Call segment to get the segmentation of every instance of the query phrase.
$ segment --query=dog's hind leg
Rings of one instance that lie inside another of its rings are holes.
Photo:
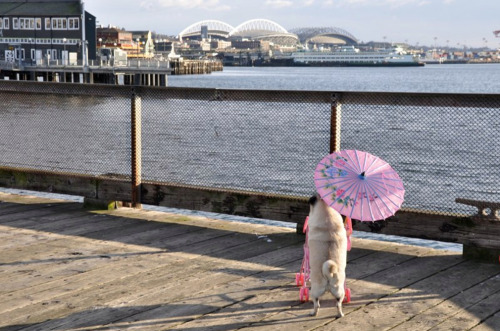
[[[318,286],[319,285],[312,284],[311,289],[310,295],[311,299],[314,305],[313,309],[310,313],[311,316],[316,316],[320,307],[319,298],[325,293],[326,289],[326,280],[321,282],[323,283]]]
[[[312,311],[310,313],[309,312],[310,316],[315,316],[319,313],[318,312],[320,306],[319,302],[319,298],[315,297],[317,298],[312,298],[313,304],[314,302],[314,307]]]
[[[342,303],[345,296],[345,291],[343,286],[330,286],[329,289],[336,301],[336,305],[338,313],[337,316],[339,318],[344,316],[342,309]]]
[[[343,297],[342,299],[338,298],[336,298],[337,302],[336,301],[337,310],[338,312],[337,317],[339,317],[339,318],[344,316],[344,314],[342,310],[342,305]]]

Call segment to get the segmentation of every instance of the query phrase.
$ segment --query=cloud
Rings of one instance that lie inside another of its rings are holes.
[[[429,4],[432,2],[429,0],[323,0],[322,4],[326,6],[334,6],[332,5],[341,6],[357,5],[372,6],[382,6],[399,7],[407,5],[415,5],[420,6]],[[439,0],[446,4],[450,4],[456,0]]]
[[[141,2],[141,7],[148,9],[153,9],[158,6],[167,8],[174,7],[186,9],[201,9],[219,11],[225,10],[229,10],[230,6],[222,4],[220,0],[148,0]]]
[[[265,3],[265,5],[273,8],[281,8],[290,7],[294,5],[293,1],[289,0],[266,0]]]

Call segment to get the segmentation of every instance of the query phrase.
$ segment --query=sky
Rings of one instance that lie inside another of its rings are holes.
[[[306,27],[339,27],[349,32],[362,42],[375,41],[406,42],[412,45],[439,47],[477,47],[500,48],[500,38],[495,38],[493,31],[500,30],[500,0],[83,0],[86,10],[97,18],[98,24],[115,26],[131,30],[148,30],[167,35],[178,35],[184,28],[203,20],[220,20],[235,27],[250,19],[269,19],[288,29]]]

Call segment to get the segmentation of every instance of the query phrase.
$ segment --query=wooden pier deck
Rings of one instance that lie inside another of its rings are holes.
[[[500,330],[500,264],[485,264],[464,260],[459,253],[355,238],[348,256],[347,275],[353,298],[352,302],[344,306],[345,318],[335,319],[332,299],[325,294],[319,316],[308,317],[312,303],[299,303],[294,277],[300,266],[303,252],[301,239],[292,229],[232,222],[125,208],[112,211],[90,211],[82,209],[82,204],[0,193],[0,330],[237,330],[429,330]]]

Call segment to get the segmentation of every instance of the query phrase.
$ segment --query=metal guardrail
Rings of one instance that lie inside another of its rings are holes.
[[[85,64],[80,60],[72,62],[61,60],[49,60],[43,59],[36,63],[31,61],[27,62],[25,61],[6,61],[0,60],[0,69],[7,70],[22,70],[45,69],[51,68],[56,69],[61,69],[82,68]],[[130,59],[126,61],[100,60],[89,60],[87,66],[91,68],[143,68],[149,68],[147,69],[156,68],[166,69],[171,68],[170,62],[166,59],[162,60],[150,59]]]

